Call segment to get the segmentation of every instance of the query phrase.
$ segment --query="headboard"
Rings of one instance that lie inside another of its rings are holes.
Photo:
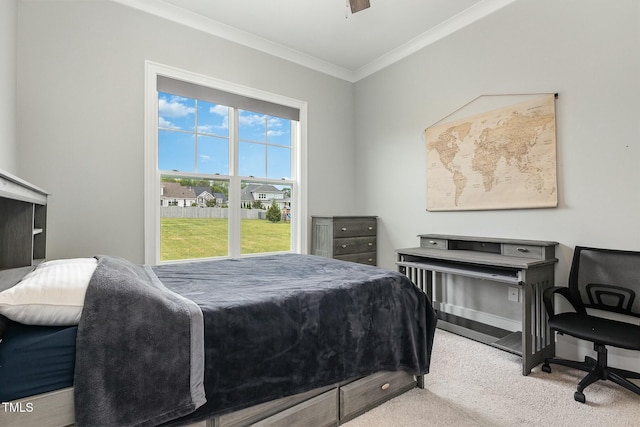
[[[47,192],[5,171],[0,170],[0,292],[11,287],[30,271],[40,262],[44,260],[46,255],[46,238]],[[5,316],[0,315],[0,338],[8,322]]]

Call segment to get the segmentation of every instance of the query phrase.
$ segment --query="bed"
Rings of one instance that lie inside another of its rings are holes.
[[[427,296],[399,272],[315,256],[286,253],[243,258],[144,267],[113,256],[44,262],[34,269],[13,269],[0,272],[5,281],[0,290],[0,311],[3,306],[2,294],[28,284],[33,275],[48,276],[36,283],[60,280],[61,271],[75,268],[87,283],[74,290],[76,301],[54,311],[53,319],[16,318],[6,321],[0,348],[0,361],[3,349],[12,345],[13,340],[39,328],[58,337],[54,347],[67,350],[71,342],[73,361],[66,364],[66,382],[49,385],[49,389],[26,388],[13,396],[5,395],[0,413],[0,425],[10,425],[138,425],[337,425],[354,417],[389,398],[422,384],[422,376],[428,373],[436,319]],[[22,383],[15,375],[20,369],[12,368],[10,377],[0,369],[0,382]],[[34,309],[30,316],[43,317],[42,310]],[[63,357],[58,355],[43,358],[49,360]],[[5,316],[14,316],[5,306]]]

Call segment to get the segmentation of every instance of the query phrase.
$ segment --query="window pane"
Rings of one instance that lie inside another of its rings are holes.
[[[276,186],[268,184],[243,182],[241,196],[241,254],[246,254],[267,252],[291,251],[291,186]]]
[[[262,144],[247,142],[239,142],[239,176],[245,176],[258,177],[262,178],[266,177],[266,145]]]
[[[268,143],[271,144],[282,145],[290,147],[291,145],[291,120],[268,116]]]
[[[298,122],[246,110],[242,110],[198,99],[175,95],[167,92],[158,92],[158,167],[161,177],[160,259],[164,261],[205,258],[266,252],[291,251],[291,220],[292,162],[292,126]],[[242,200],[234,200],[232,205],[228,199],[230,182],[241,187],[233,190],[242,192]],[[240,234],[229,231],[229,206],[233,206],[234,221],[240,222]],[[259,181],[269,179],[271,184]],[[168,174],[168,170],[180,172]],[[230,120],[234,128],[229,128]]]
[[[158,130],[158,169],[169,171],[194,172],[195,164],[194,160],[195,156],[195,152],[194,135],[189,133],[164,130]]]
[[[161,177],[161,244],[160,249],[162,261],[168,260],[191,259],[224,256],[228,255],[228,182],[223,180],[215,181],[184,178],[180,179],[169,177]]]
[[[267,116],[262,114],[241,110],[240,109],[238,114],[239,118],[239,140],[246,140],[263,142],[267,142]]]
[[[158,124],[159,128],[170,129],[175,129],[195,131],[195,99],[181,97],[161,92],[159,93],[158,106],[159,120]]]
[[[198,135],[198,173],[228,175],[229,171],[229,144],[228,139],[201,135]]]
[[[198,115],[197,119],[198,123],[198,132],[213,135],[228,137],[229,133],[228,123],[229,107],[198,100]]]
[[[268,146],[267,159],[268,159],[267,170],[268,172],[267,177],[273,179],[291,179],[291,149],[282,147],[272,146]]]

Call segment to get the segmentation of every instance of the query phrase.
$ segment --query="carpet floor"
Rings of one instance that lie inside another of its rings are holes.
[[[521,374],[521,358],[517,356],[445,331],[437,330],[434,345],[430,372],[425,378],[425,389],[414,389],[380,406],[345,424],[346,427],[429,426],[576,426],[640,426],[640,396],[633,393],[609,381],[601,381],[586,388],[584,392],[587,402],[582,404],[574,400],[573,395],[576,386],[585,373],[580,371],[552,364],[552,373],[543,373],[538,365],[527,377]]]

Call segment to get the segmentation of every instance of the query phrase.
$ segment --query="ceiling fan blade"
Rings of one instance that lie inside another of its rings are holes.
[[[349,0],[351,10],[352,14],[368,8],[370,7],[370,0]]]

